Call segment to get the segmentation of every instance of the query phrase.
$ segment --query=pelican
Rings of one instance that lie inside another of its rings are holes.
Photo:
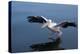
[[[45,27],[52,31],[53,32],[58,34],[56,34],[59,38],[62,34],[61,28],[66,28],[70,26],[72,27],[76,27],[76,24],[74,22],[70,22],[66,21],[58,23],[55,22],[50,19],[48,19],[43,16],[29,16],[27,17],[28,21],[28,22],[33,23],[38,23],[42,24],[42,27],[40,28],[45,28]]]

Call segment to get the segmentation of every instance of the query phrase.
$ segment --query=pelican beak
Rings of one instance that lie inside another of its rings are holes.
[[[49,23],[44,23],[46,24],[43,24],[41,28],[45,28],[48,24]]]

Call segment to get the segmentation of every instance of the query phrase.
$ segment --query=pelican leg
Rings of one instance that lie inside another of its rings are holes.
[[[62,34],[62,32],[61,31],[57,31],[57,38],[60,38]]]

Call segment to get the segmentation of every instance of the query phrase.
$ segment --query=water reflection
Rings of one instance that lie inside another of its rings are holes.
[[[32,51],[42,51],[55,50],[63,50],[65,49],[60,47],[61,42],[61,38],[60,37],[54,40],[53,38],[49,38],[51,41],[52,39],[52,41],[44,43],[34,44],[33,43],[30,47],[34,50]]]

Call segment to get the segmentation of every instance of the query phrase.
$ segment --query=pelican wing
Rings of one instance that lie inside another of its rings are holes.
[[[41,16],[29,16],[27,17],[28,21],[28,22],[33,23],[46,23],[47,19],[45,17]]]
[[[74,22],[70,22],[66,21],[65,22],[61,22],[61,23],[55,26],[55,27],[59,27],[66,28],[70,26],[73,27],[77,27],[77,26]]]

